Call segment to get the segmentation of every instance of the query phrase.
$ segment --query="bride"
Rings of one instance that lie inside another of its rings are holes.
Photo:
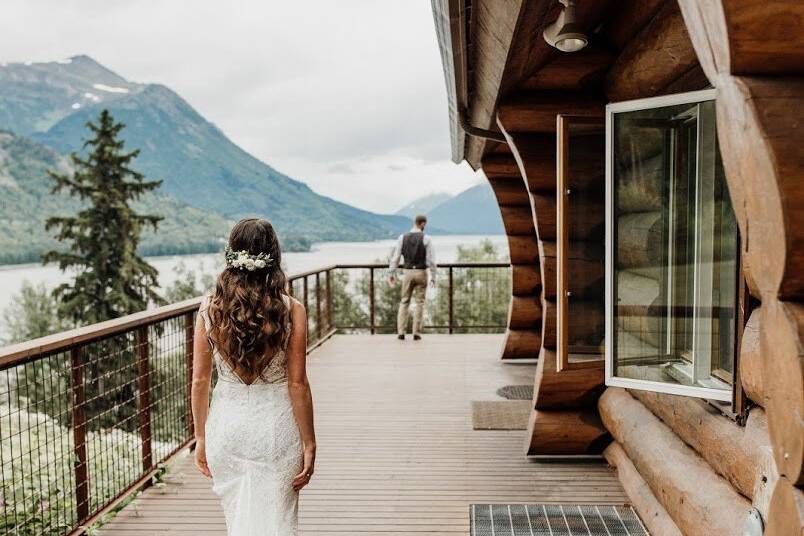
[[[226,267],[218,278],[215,291],[203,299],[196,324],[193,361],[192,406],[196,442],[195,463],[200,472],[213,480],[213,490],[221,498],[229,536],[292,536],[297,534],[298,491],[308,484],[313,473],[316,449],[311,392],[306,373],[306,313],[302,305],[287,294],[287,279],[280,266],[281,254],[278,239],[270,222],[258,219],[243,219],[232,228],[226,252]],[[217,379],[210,406],[209,393],[213,360],[217,370]]]

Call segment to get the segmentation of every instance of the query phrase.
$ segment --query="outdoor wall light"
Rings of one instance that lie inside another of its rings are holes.
[[[575,16],[576,0],[559,0],[559,2],[565,6],[556,21],[550,25],[544,30],[543,35],[546,42],[552,46],[564,52],[576,52],[584,48],[588,44],[588,39],[577,23]]]

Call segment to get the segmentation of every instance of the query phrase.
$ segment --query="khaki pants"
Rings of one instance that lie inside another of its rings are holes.
[[[413,320],[413,334],[419,334],[422,322],[427,285],[427,271],[424,269],[406,269],[402,278],[402,292],[397,321],[397,330],[398,334],[405,334],[407,327],[409,312],[409,305],[411,300],[411,296],[415,297],[416,305]]]

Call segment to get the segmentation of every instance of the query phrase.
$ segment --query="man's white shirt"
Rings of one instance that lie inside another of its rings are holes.
[[[423,238],[423,243],[426,253],[426,265],[429,270],[429,279],[433,282],[435,282],[437,268],[434,250],[430,236],[425,234]],[[391,258],[389,266],[390,274],[395,276],[397,272],[402,253],[402,247],[405,234],[401,234],[398,238],[397,243]],[[422,233],[422,230],[415,226],[409,231],[413,233]]]

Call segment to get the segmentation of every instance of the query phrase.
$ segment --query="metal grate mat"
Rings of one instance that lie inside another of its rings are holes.
[[[647,531],[633,509],[629,506],[562,504],[535,504],[531,505],[515,504],[471,504],[470,509],[470,536],[649,536]]]

